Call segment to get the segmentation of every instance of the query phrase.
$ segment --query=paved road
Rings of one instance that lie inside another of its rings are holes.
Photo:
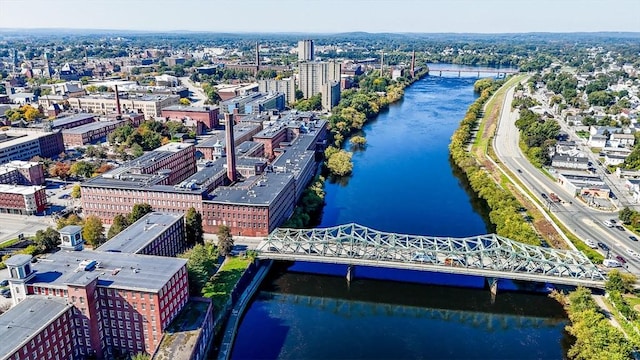
[[[626,259],[630,271],[636,274],[640,274],[640,260],[628,254],[630,248],[640,253],[640,247],[637,242],[632,242],[628,237],[632,233],[609,228],[602,224],[605,219],[617,218],[617,213],[599,211],[588,207],[568,193],[562,187],[535,168],[522,154],[518,145],[519,134],[515,124],[518,117],[518,111],[511,111],[511,102],[513,98],[514,89],[510,88],[506,95],[494,142],[494,147],[498,157],[544,205],[546,201],[541,194],[555,193],[563,200],[561,204],[554,203],[546,205],[561,222],[577,236],[582,239],[590,239],[607,244],[611,249],[610,257],[620,255]]]
[[[191,96],[192,101],[191,106],[203,106],[205,101],[208,99],[206,95],[201,88],[197,87],[188,77],[179,77],[180,80],[183,86],[185,86],[189,89]]]
[[[43,230],[50,226],[55,227],[55,221],[49,216],[31,216],[7,214],[0,214],[0,243],[10,239],[16,238],[22,232],[25,236],[30,235],[34,235],[39,230]]]

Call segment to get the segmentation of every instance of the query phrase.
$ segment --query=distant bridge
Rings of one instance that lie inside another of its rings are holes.
[[[501,69],[467,69],[445,68],[439,68],[437,69],[429,69],[428,74],[434,76],[436,75],[441,76],[445,73],[457,73],[459,78],[463,73],[474,73],[479,77],[483,74],[497,74],[498,76],[503,75],[515,74],[521,72],[517,70]]]
[[[417,236],[382,232],[355,224],[347,224],[329,228],[307,229],[296,229],[278,228],[258,245],[258,257],[265,259],[314,262],[350,265],[347,275],[349,281],[353,275],[352,267],[358,265],[481,276],[486,277],[493,293],[497,292],[497,279],[508,279],[596,288],[604,288],[605,278],[583,253],[576,251],[551,249],[523,244],[494,234],[463,238]]]

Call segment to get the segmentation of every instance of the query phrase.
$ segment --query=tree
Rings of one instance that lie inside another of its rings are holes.
[[[64,228],[65,226],[72,225],[82,225],[83,221],[80,217],[75,214],[72,214],[67,217],[63,217],[57,220],[57,228],[58,230]]]
[[[363,148],[366,143],[366,138],[362,136],[353,136],[350,140],[351,145],[352,145],[356,148]]]
[[[51,165],[48,172],[49,172],[50,176],[55,177],[57,177],[63,180],[65,180],[69,177],[70,173],[70,166],[68,163],[62,162],[56,162],[55,164]]]
[[[327,167],[331,173],[340,176],[344,176],[349,174],[353,169],[353,164],[351,160],[352,154],[344,150],[340,150],[330,156],[327,162]]]
[[[216,260],[218,256],[214,247],[210,244],[196,244],[194,247],[179,256],[179,257],[187,259],[187,267],[190,291],[191,294],[201,294],[202,289],[215,271],[216,267]]]
[[[632,220],[632,218],[635,212],[631,209],[628,207],[624,207],[619,213],[619,218],[623,223],[627,225],[631,224]]]
[[[74,175],[75,176],[81,176],[85,178],[90,178],[95,170],[95,165],[92,163],[85,161],[76,161],[70,168],[70,173]]]
[[[81,187],[79,184],[75,184],[72,189],[71,194],[70,194],[72,198],[77,199],[81,197]]]
[[[112,224],[107,234],[107,239],[111,239],[112,238],[121,232],[129,226],[130,224],[128,220],[125,216],[121,214],[117,214],[113,219]]]
[[[25,105],[23,106],[24,118],[28,121],[32,121],[36,119],[43,118],[44,116],[38,109],[33,107],[29,105]]]
[[[190,246],[196,244],[203,244],[204,242],[203,236],[202,217],[200,213],[196,211],[194,207],[190,207],[187,212],[185,216],[186,237],[186,241]]]
[[[132,210],[128,216],[128,220],[129,224],[133,224],[145,215],[153,211],[152,206],[146,203],[138,203],[133,206]]]
[[[628,273],[622,273],[615,269],[608,273],[608,279],[605,285],[605,289],[609,292],[613,292],[626,293],[631,292],[636,281],[636,277],[632,274]]]
[[[230,254],[233,248],[234,243],[229,226],[224,225],[220,225],[217,232],[218,240],[218,251],[221,256],[226,256]]]
[[[104,243],[106,239],[104,235],[104,227],[101,220],[96,216],[90,214],[85,220],[82,232],[83,237],[86,242],[91,245],[95,248],[99,246]]]
[[[49,227],[45,230],[38,230],[35,235],[35,239],[34,241],[40,252],[48,252],[54,250],[60,243],[60,237],[59,232],[52,228],[53,227]]]

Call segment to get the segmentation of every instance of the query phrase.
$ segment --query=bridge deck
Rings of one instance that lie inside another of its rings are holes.
[[[519,243],[494,235],[487,235],[465,238],[425,237],[381,232],[354,224],[350,224],[324,229],[277,229],[258,245],[259,258],[279,260],[304,261],[352,265],[358,265],[462,274],[569,285],[603,288],[605,279],[598,269],[581,252],[543,248]]]

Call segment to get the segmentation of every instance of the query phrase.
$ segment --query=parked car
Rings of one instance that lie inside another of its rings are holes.
[[[596,249],[598,247],[595,241],[594,241],[590,239],[586,239],[585,242],[585,244],[591,248]]]
[[[0,286],[8,286],[8,280],[6,279],[2,279],[4,280],[0,280]]]
[[[10,289],[4,289],[0,291],[0,295],[4,296],[6,298],[11,298],[11,293]]]

